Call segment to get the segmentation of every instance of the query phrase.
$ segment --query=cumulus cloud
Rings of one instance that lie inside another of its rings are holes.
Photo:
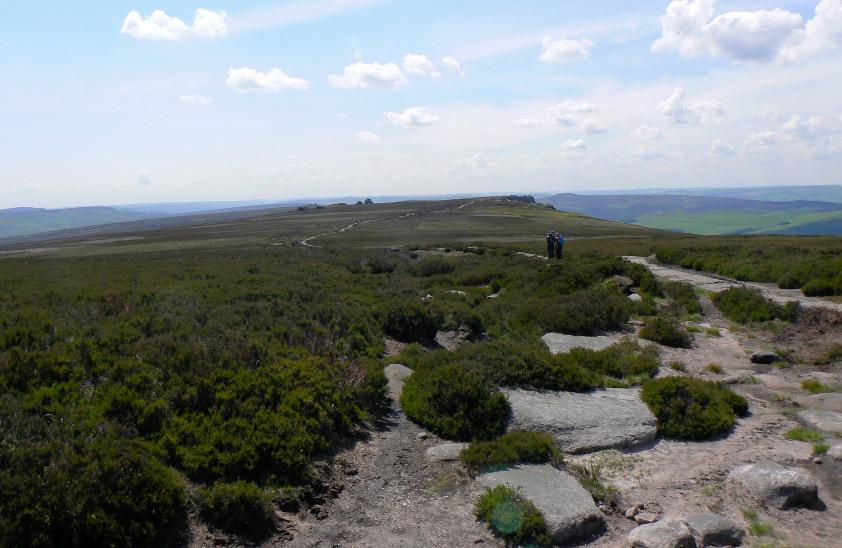
[[[419,108],[409,108],[402,113],[392,112],[385,112],[384,115],[388,121],[394,125],[409,127],[413,127],[435,125],[441,123],[441,119],[437,116],[430,114]]]
[[[709,154],[710,156],[718,158],[728,158],[737,156],[737,152],[735,148],[727,144],[721,139],[716,139],[712,144]]]
[[[266,93],[276,93],[286,89],[305,90],[309,88],[309,82],[303,79],[291,77],[278,68],[273,68],[266,72],[261,72],[249,67],[244,67],[237,69],[230,67],[228,71],[227,86],[239,92],[255,91]]]
[[[791,136],[797,136],[805,138],[812,138],[825,136],[835,132],[835,125],[831,119],[821,116],[813,116],[805,120],[799,115],[793,115],[782,127],[783,131]]]
[[[395,89],[409,83],[407,79],[397,64],[390,62],[385,64],[358,62],[345,67],[342,75],[329,75],[328,82],[332,87],[349,89],[361,87],[368,89]]]
[[[437,71],[432,63],[426,55],[412,54],[408,54],[404,57],[403,64],[403,70],[408,74],[435,76],[440,76],[441,74]]]
[[[210,105],[213,101],[213,99],[199,95],[192,94],[190,95],[180,95],[178,99],[182,102],[190,104],[197,104],[205,106]]]
[[[751,133],[749,136],[748,141],[750,145],[773,145],[777,144],[780,140],[779,135],[772,131],[763,132]]]
[[[658,104],[657,109],[669,123],[678,124],[691,122],[714,123],[719,121],[725,116],[726,110],[721,102],[713,100],[684,102],[685,90],[680,87],[676,87],[670,96]]]
[[[586,133],[593,134],[597,134],[606,132],[608,128],[603,122],[596,120],[592,118],[586,118],[582,123],[579,128]]]
[[[489,162],[488,161],[483,154],[478,153],[471,157],[463,157],[458,160],[458,164],[461,168],[466,169],[472,170],[483,169],[489,166]]]
[[[538,119],[522,118],[518,120],[518,125],[521,127],[538,127],[542,125],[542,122]]]
[[[643,144],[638,149],[634,150],[632,154],[644,160],[652,160],[665,157],[664,156],[663,152],[658,148],[651,145]]]
[[[644,124],[635,129],[630,132],[630,136],[635,139],[643,141],[660,139],[662,136],[662,131],[657,127],[648,126]]]
[[[456,74],[460,76],[466,76],[462,68],[460,63],[454,58],[450,56],[447,56],[442,59],[442,65],[446,67],[449,71]]]
[[[136,184],[144,186],[148,186],[152,184],[152,179],[150,170],[143,168],[145,169],[140,169],[137,173],[136,180]]]
[[[171,16],[160,10],[156,10],[149,16],[143,17],[138,11],[131,11],[124,20],[121,32],[140,40],[175,40],[190,37],[209,39],[220,37],[227,34],[227,27],[228,15],[223,11],[216,12],[200,8],[195,11],[193,25],[188,25],[178,18]]]
[[[815,54],[835,48],[842,37],[842,0],[821,0],[815,10],[815,16],[805,23],[801,14],[782,9],[728,12],[714,18],[715,0],[674,0],[669,4],[666,14],[660,18],[663,35],[652,44],[652,51],[677,50],[684,57],[715,56],[726,56],[736,60],[762,62],[778,59],[791,60]]]
[[[585,38],[578,40],[561,39],[554,41],[548,37],[544,37],[542,44],[543,50],[539,57],[539,61],[551,63],[560,63],[589,58],[589,50],[595,43]]]
[[[597,110],[596,105],[590,103],[567,100],[566,101],[548,108],[546,115],[547,119],[557,125],[571,126],[576,124],[576,120],[574,114],[592,112]]]
[[[587,148],[585,141],[581,139],[575,140],[569,140],[562,144],[562,148],[565,150],[579,150]]]
[[[367,143],[374,143],[380,141],[379,137],[373,133],[365,131],[360,131],[356,134],[356,138],[361,141]]]

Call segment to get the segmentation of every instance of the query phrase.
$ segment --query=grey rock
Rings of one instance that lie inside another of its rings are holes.
[[[634,516],[634,520],[638,525],[655,523],[659,519],[654,513],[648,512],[641,512]]]
[[[677,519],[668,519],[654,523],[641,525],[635,528],[629,533],[628,540],[632,548],[696,548],[696,541],[690,529],[681,521]]]
[[[825,454],[827,457],[838,460],[842,460],[842,444],[837,444],[828,449]]]
[[[422,431],[423,432],[419,432],[416,436],[417,439],[422,440],[426,440],[429,436],[430,435],[426,432]]]
[[[647,406],[640,398],[638,389],[610,388],[584,393],[503,389],[511,407],[511,416],[508,426],[509,430],[535,430],[550,433],[558,441],[560,450],[573,453],[582,453],[611,448],[634,448],[645,444],[655,439],[657,431],[656,419]]]
[[[728,476],[726,482],[728,489],[736,494],[749,497],[753,500],[780,509],[784,509],[800,506],[812,506],[818,502],[818,484],[805,470],[792,468],[784,468],[776,464],[748,464],[733,470]]]
[[[842,413],[842,393],[836,392],[830,392],[826,393],[822,393],[809,395],[797,398],[795,401],[803,407],[832,412]]]
[[[565,353],[577,347],[595,350],[601,350],[610,346],[619,341],[620,336],[580,336],[568,335],[557,333],[547,333],[541,339],[547,346],[552,354]]]
[[[466,443],[446,443],[427,448],[425,455],[428,460],[435,461],[451,461],[458,460],[460,453],[469,445]]]
[[[636,506],[634,507],[630,507],[626,510],[624,514],[626,518],[632,520],[639,512],[640,514],[641,509]]]
[[[726,384],[737,384],[747,382],[754,375],[754,371],[750,370],[744,370],[742,369],[731,372],[729,375],[722,379],[722,382]]]
[[[635,293],[632,293],[628,295],[628,299],[634,302],[641,302],[642,298],[639,294]]]
[[[750,355],[750,361],[753,363],[765,364],[769,364],[773,363],[779,359],[777,354],[775,352],[767,351],[756,351]]]
[[[842,433],[842,413],[838,413],[829,411],[811,410],[797,412],[797,418],[808,425],[822,431],[827,432],[834,433],[838,432]]]
[[[387,378],[389,395],[396,403],[400,398],[405,381],[413,372],[413,370],[401,364],[391,364],[385,367],[384,372]]]
[[[523,496],[531,501],[543,515],[554,541],[560,543],[586,538],[604,529],[605,525],[604,516],[597,509],[590,494],[571,476],[548,465],[520,465],[504,470],[482,474],[476,480],[485,487],[493,488],[498,485],[508,485],[514,488],[519,488]]]
[[[717,515],[701,514],[688,516],[681,520],[689,527],[696,537],[700,547],[711,547],[740,546],[746,533],[743,527],[727,517]]]
[[[468,294],[464,291],[460,290],[446,290],[445,293],[458,295],[461,296],[465,296]]]

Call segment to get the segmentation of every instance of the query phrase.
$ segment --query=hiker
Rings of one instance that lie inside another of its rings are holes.
[[[554,242],[555,254],[555,258],[559,260],[562,258],[562,253],[564,242],[563,236],[559,233],[556,232],[555,235]]]
[[[548,258],[551,259],[554,257],[555,249],[555,237],[552,231],[551,231],[546,234],[547,250]]]

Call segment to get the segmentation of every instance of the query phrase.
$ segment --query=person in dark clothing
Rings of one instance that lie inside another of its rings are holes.
[[[554,244],[555,258],[560,260],[562,257],[562,253],[564,242],[564,240],[560,233],[555,233]]]
[[[555,252],[555,235],[551,231],[546,234],[547,250],[548,258],[553,259]]]

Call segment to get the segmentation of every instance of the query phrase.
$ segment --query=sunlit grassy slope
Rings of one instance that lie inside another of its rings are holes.
[[[513,201],[503,198],[476,198],[442,201],[418,201],[363,205],[338,205],[300,210],[259,212],[247,218],[229,219],[214,222],[211,214],[206,223],[180,227],[156,226],[149,221],[138,229],[111,234],[67,234],[57,240],[0,247],[2,255],[13,256],[20,252],[51,256],[86,256],[107,254],[152,253],[180,250],[237,249],[310,244],[323,247],[346,246],[365,247],[468,243],[473,242],[521,242],[540,253],[544,234],[549,230],[559,231],[569,240],[606,237],[613,238],[670,237],[671,233],[557,211],[540,204]]]

